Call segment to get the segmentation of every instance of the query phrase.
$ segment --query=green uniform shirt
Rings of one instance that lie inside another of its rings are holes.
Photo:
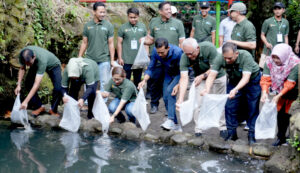
[[[273,47],[278,43],[282,43],[282,42],[277,42],[277,34],[282,34],[282,38],[283,44],[285,42],[283,37],[289,34],[289,22],[285,19],[283,17],[281,21],[277,21],[274,17],[270,17],[264,21],[262,27],[261,32],[264,33],[268,42],[273,45]],[[265,45],[264,46],[263,53],[267,55],[267,52],[269,56],[271,54],[271,50],[270,49],[268,53],[267,50],[267,49]]]
[[[179,39],[181,38],[185,38],[185,35],[183,23],[180,20],[171,18],[167,21],[166,22],[162,21],[160,17],[157,17],[152,19],[149,25],[150,31],[150,37],[151,35],[154,39],[161,38],[166,38],[170,44],[172,44],[178,46],[179,44]]]
[[[111,92],[115,94],[117,98],[121,99],[125,101],[129,101],[131,102],[135,101],[136,97],[136,93],[137,91],[135,85],[129,80],[125,78],[122,84],[118,86],[117,87],[115,83],[111,78],[109,81],[105,86],[104,90],[107,92]]]
[[[28,46],[23,49],[28,49],[32,50],[36,58],[34,64],[38,65],[37,66],[37,74],[42,75],[46,72],[44,71],[50,70],[57,66],[60,66],[61,64],[59,59],[52,53],[47,50],[37,46]],[[19,55],[19,62],[22,66],[26,65],[21,63],[21,55]]]
[[[215,71],[220,72],[221,69],[225,68],[226,72],[227,72],[228,76],[230,82],[236,84],[241,80],[243,73],[250,73],[251,75],[251,79],[255,78],[260,72],[259,66],[258,65],[254,60],[250,53],[248,51],[242,50],[238,50],[239,54],[236,60],[233,64],[226,64],[226,62],[224,58],[222,57],[220,60],[219,58],[215,60],[212,67],[212,71]]]
[[[222,59],[222,57],[217,51],[213,44],[210,42],[205,41],[200,43],[199,42],[200,52],[196,60],[192,61],[185,55],[187,54],[183,54],[180,61],[180,71],[188,71],[188,67],[192,67],[195,73],[195,76],[197,76],[205,72],[210,69],[216,59]],[[217,78],[221,77],[225,75],[225,71],[222,68],[218,74]]]
[[[256,42],[256,30],[254,26],[248,19],[245,19],[239,23],[237,23],[234,27],[232,31],[231,38],[233,40],[235,40],[245,42]],[[247,50],[253,55],[251,56],[255,57],[255,50]],[[239,47],[238,47],[240,49],[244,49]]]
[[[212,32],[216,30],[216,19],[213,17],[209,15],[207,17],[203,18],[202,15],[198,15],[194,17],[193,20],[192,26],[195,30],[194,34],[194,38],[199,42],[206,41],[208,41],[212,42],[212,38],[211,33]]]
[[[105,20],[103,20],[99,23],[95,23],[94,20],[92,20],[87,23],[86,23],[84,27],[83,36],[88,38],[88,47],[86,53],[86,57],[91,59],[97,62],[106,62],[110,61],[110,55],[108,45],[108,39],[114,36],[114,29],[113,25],[109,22]]]
[[[136,25],[137,26],[133,26],[128,22],[127,22],[120,27],[118,31],[118,36],[122,38],[123,38],[122,47],[122,57],[124,61],[125,64],[133,64],[135,59],[140,45],[139,40],[141,38],[147,35],[147,31],[146,26],[142,23],[138,22]]]
[[[99,70],[98,66],[96,62],[90,59],[86,58],[83,59],[83,61],[88,64],[84,66],[83,65],[82,71],[82,75],[81,73],[80,80],[82,81],[87,85],[91,85],[98,81],[99,81],[100,77],[99,74]],[[68,65],[67,65],[63,73],[62,78],[62,87],[67,88],[68,88],[69,83],[68,70]]]

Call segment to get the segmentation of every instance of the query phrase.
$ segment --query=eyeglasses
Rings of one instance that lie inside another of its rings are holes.
[[[122,81],[124,79],[122,78],[112,78],[113,81],[118,82]]]
[[[187,56],[192,55],[196,52],[197,49],[196,48],[193,52],[187,53],[185,51],[185,53]]]

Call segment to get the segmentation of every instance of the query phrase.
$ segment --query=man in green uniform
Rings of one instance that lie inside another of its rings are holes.
[[[44,74],[46,71],[49,76],[51,80],[54,87],[52,93],[51,109],[49,110],[49,114],[59,116],[57,113],[57,107],[61,99],[61,68],[60,66],[61,64],[58,58],[52,53],[42,48],[35,46],[29,46],[24,48],[21,52],[19,56],[19,61],[21,65],[18,75],[18,81],[17,86],[15,90],[16,95],[20,93],[21,87],[21,83],[25,73],[26,67],[24,66],[31,66],[25,80],[25,88],[30,90],[27,96],[21,105],[21,109],[27,109],[28,103],[35,109],[32,113],[33,116],[37,116],[46,110],[45,109],[37,93]]]
[[[217,51],[214,45],[210,42],[205,41],[197,44],[197,40],[193,38],[189,38],[183,41],[183,49],[184,53],[181,58],[180,63],[180,73],[179,90],[179,94],[178,99],[176,105],[178,111],[180,109],[180,105],[183,101],[188,84],[188,68],[192,67],[195,73],[195,78],[194,82],[196,87],[196,93],[197,97],[198,107],[194,113],[194,119],[196,124],[195,129],[195,135],[201,137],[202,129],[197,128],[197,125],[200,108],[201,101],[200,92],[205,89],[205,82],[208,75],[215,59],[222,58],[220,54]],[[226,94],[226,78],[225,71],[221,70],[216,79],[213,85],[213,88],[211,93],[216,94]],[[225,119],[223,115],[220,124],[220,136],[226,138],[226,132]]]
[[[140,81],[141,81],[141,77],[143,69],[131,69],[132,65],[133,64],[137,54],[139,47],[139,42],[140,38],[144,37],[147,35],[147,31],[146,26],[142,23],[138,21],[139,17],[139,10],[136,8],[129,8],[127,11],[128,19],[130,21],[126,23],[121,26],[118,31],[118,41],[117,45],[118,59],[120,65],[123,65],[123,67],[126,73],[126,78],[130,80],[131,76],[131,74],[133,71],[134,83],[137,86]]]
[[[86,84],[86,89],[83,95],[78,101],[78,106],[81,107],[83,106],[85,100],[88,99],[88,118],[90,119],[94,117],[92,111],[92,110],[94,103],[96,92],[97,87],[99,79],[99,72],[98,67],[96,62],[88,58],[70,58],[69,62],[64,71],[62,78],[62,89],[63,93],[67,93],[72,97],[77,100],[79,92],[83,83]],[[68,98],[64,97],[63,99],[64,103],[66,103]],[[69,86],[70,83],[70,88]]]
[[[201,15],[198,15],[193,18],[192,29],[190,35],[190,37],[195,38],[198,42],[209,41],[215,44],[215,39],[216,23],[216,19],[210,15],[208,13],[210,9],[210,5],[208,1],[203,1],[201,2],[200,3],[200,7]]]
[[[145,45],[152,45],[157,38],[166,38],[170,44],[177,45],[175,46],[181,47],[182,43],[185,38],[185,33],[183,23],[179,20],[172,17],[171,10],[171,6],[170,2],[163,2],[159,4],[159,11],[160,17],[153,18],[150,22],[149,27],[149,33],[145,40]],[[151,108],[150,113],[156,113],[158,110],[159,100],[162,96],[162,92],[164,76],[163,75],[164,73],[160,63],[157,63],[155,68],[152,69],[152,74],[150,79],[147,83],[147,89],[151,96]]]
[[[243,49],[248,51],[253,55],[251,56],[255,57],[256,41],[256,30],[253,24],[247,19],[245,15],[247,9],[245,4],[241,2],[238,2],[233,4],[229,10],[230,15],[231,17],[236,23],[232,31],[231,38],[232,39],[227,41],[233,43],[238,46],[238,49]]]
[[[260,96],[261,92],[260,81],[261,76],[259,66],[254,60],[250,53],[244,50],[237,50],[237,46],[235,44],[226,42],[222,48],[223,58],[217,58],[213,64],[206,83],[206,91],[209,92],[213,82],[222,69],[225,69],[228,75],[227,92],[229,94],[229,98],[226,104],[225,109],[226,126],[227,126],[228,135],[225,140],[237,140],[237,133],[236,129],[239,125],[238,120],[238,112],[241,107],[242,102],[241,98],[246,98],[248,119],[247,117],[247,124],[249,128],[248,137],[248,141],[250,145],[256,142],[255,139],[255,125],[256,119],[259,113],[259,104]]]
[[[113,64],[115,51],[113,39],[114,33],[114,29],[112,24],[108,21],[104,19],[106,15],[106,11],[105,6],[102,2],[96,2],[93,6],[93,12],[94,16],[93,20],[92,20],[85,24],[83,34],[83,40],[80,49],[79,53],[79,57],[83,57],[86,50],[86,57],[91,59],[95,61],[98,65],[99,69],[100,83],[100,90],[102,91],[104,90],[104,86],[107,82],[109,78],[110,70],[110,66]]]
[[[280,2],[276,2],[273,8],[274,16],[269,18],[265,20],[262,26],[261,34],[261,38],[264,44],[264,48],[260,58],[259,64],[260,68],[264,68],[265,61],[266,57],[270,55],[273,47],[277,44],[280,43],[284,43],[288,44],[289,23],[286,19],[282,18],[283,13],[285,12],[285,8],[284,4]]]

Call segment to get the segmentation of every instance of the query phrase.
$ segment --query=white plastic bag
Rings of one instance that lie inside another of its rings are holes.
[[[190,122],[192,121],[193,117],[194,111],[197,107],[198,106],[196,98],[197,97],[196,92],[195,83],[193,82],[190,89],[189,93],[188,100],[184,101],[180,106],[180,112],[179,110],[180,118],[182,126],[184,126]],[[200,98],[200,95],[199,96]]]
[[[141,88],[139,91],[138,95],[134,103],[132,110],[132,114],[135,116],[139,123],[143,131],[145,131],[150,123],[150,119],[148,113],[147,114],[147,109],[146,104],[147,106],[147,101],[146,101],[143,89]]]
[[[59,126],[69,131],[73,132],[77,132],[80,126],[81,121],[80,116],[80,110],[78,104],[78,102],[71,97],[65,94],[65,95],[68,99],[68,102],[65,104],[63,113],[63,117],[61,121],[60,122]]]
[[[107,133],[109,128],[110,120],[110,114],[108,109],[105,103],[103,97],[102,99],[101,93],[97,93],[94,103],[92,111],[95,118],[97,120],[102,124],[102,129],[103,133]]]
[[[255,124],[255,138],[258,139],[262,139],[275,138],[276,133],[277,119],[277,106],[274,102],[266,101],[264,104],[258,117]]]
[[[150,62],[150,60],[148,56],[148,54],[145,48],[144,43],[145,40],[144,37],[141,41],[141,42],[137,55],[133,64],[131,68],[132,69],[140,69],[144,68],[148,66]]]
[[[220,121],[221,117],[224,113],[225,107],[226,102],[228,98],[228,94],[208,94],[204,95],[202,99],[203,99],[200,109],[198,121],[196,127],[202,130],[206,130],[213,127],[220,127]]]
[[[24,125],[24,127],[25,127],[29,126],[28,119],[28,117],[27,110],[23,109],[20,110],[21,103],[20,98],[20,94],[18,94],[15,100],[13,108],[11,115],[11,121],[14,123],[16,123]]]

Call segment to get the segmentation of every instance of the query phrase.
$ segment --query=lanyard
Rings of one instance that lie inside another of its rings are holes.
[[[132,32],[135,33],[136,33],[137,29],[136,25],[135,27],[131,27]]]
[[[275,17],[273,17],[274,21],[278,27],[279,29],[279,33],[281,33],[281,31],[280,31],[283,21],[281,19],[280,24],[279,26],[277,19],[276,21]]]

